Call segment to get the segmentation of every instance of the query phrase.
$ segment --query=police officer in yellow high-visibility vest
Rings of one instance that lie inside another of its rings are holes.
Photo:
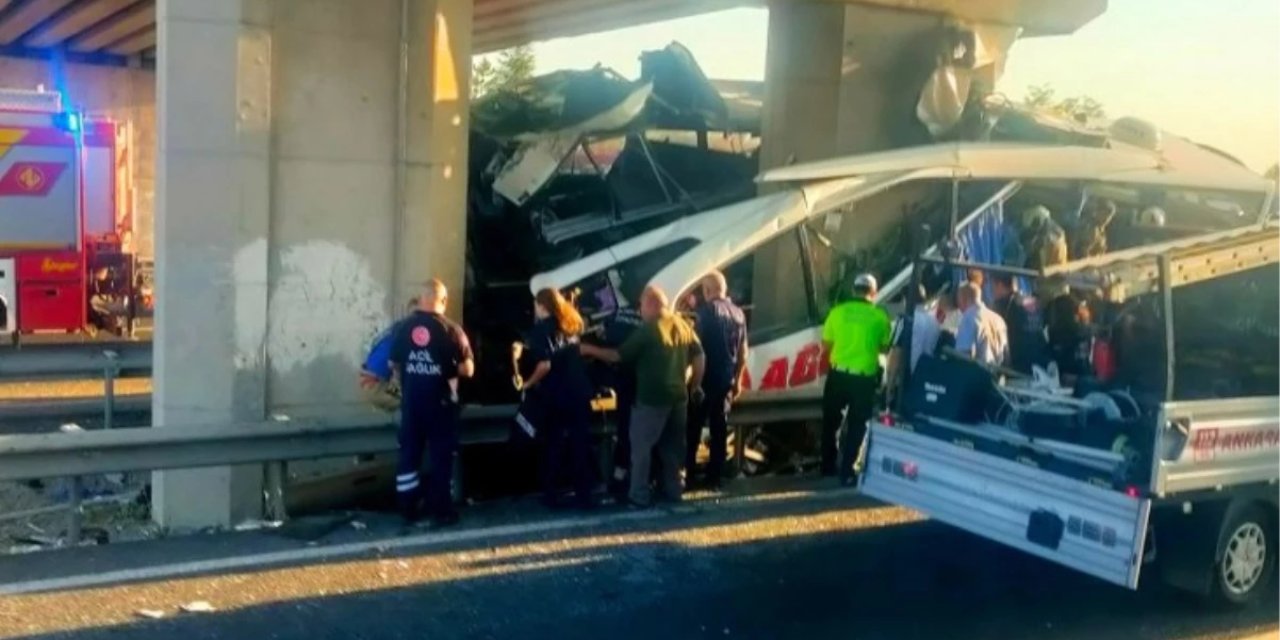
[[[874,303],[878,283],[869,273],[856,276],[853,287],[853,299],[839,304],[830,311],[823,327],[823,343],[830,355],[830,369],[826,378],[823,396],[822,469],[823,476],[838,475],[843,483],[852,479],[853,463],[866,431],[866,426],[872,415],[881,377],[880,355],[888,350],[891,340],[891,323],[887,312]],[[841,440],[837,466],[836,433],[847,409]]]

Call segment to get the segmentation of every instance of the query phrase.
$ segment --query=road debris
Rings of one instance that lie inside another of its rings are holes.
[[[180,608],[183,612],[190,613],[207,613],[217,611],[208,601],[194,601],[180,605]]]
[[[237,532],[243,532],[260,530],[265,529],[275,529],[281,527],[283,523],[282,521],[256,520],[247,520],[233,526],[233,530]]]
[[[163,611],[151,609],[139,609],[134,613],[139,617],[150,619],[161,619],[165,617],[165,612]]]

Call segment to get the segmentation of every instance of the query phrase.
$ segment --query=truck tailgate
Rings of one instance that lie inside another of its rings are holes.
[[[901,428],[872,423],[860,489],[868,496],[920,511],[926,516],[1130,589],[1137,587],[1151,502],[968,448]]]

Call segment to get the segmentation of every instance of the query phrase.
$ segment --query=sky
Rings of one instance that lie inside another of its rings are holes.
[[[1051,84],[1060,96],[1088,94],[1102,103],[1109,117],[1134,116],[1149,120],[1160,127],[1233,154],[1259,172],[1280,160],[1280,0],[1110,0],[1108,11],[1072,35],[1023,39],[1015,44],[998,90],[1015,99],[1023,98],[1029,85]],[[662,47],[675,39],[690,48],[710,78],[763,80],[768,16],[764,9],[737,9],[585,36],[534,43],[539,73],[565,68],[585,68],[599,62],[631,78],[639,75],[639,52]]]

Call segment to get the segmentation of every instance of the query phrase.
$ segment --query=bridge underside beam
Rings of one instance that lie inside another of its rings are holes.
[[[647,0],[640,2],[627,0],[475,0],[474,51],[481,53],[502,49],[533,41],[574,36],[739,7],[759,7],[809,4],[826,5],[860,5],[898,10],[918,14],[946,15],[964,21],[1023,27],[1025,35],[1057,35],[1071,33],[1105,12],[1107,0],[1081,0],[1070,2],[1055,0]]]

